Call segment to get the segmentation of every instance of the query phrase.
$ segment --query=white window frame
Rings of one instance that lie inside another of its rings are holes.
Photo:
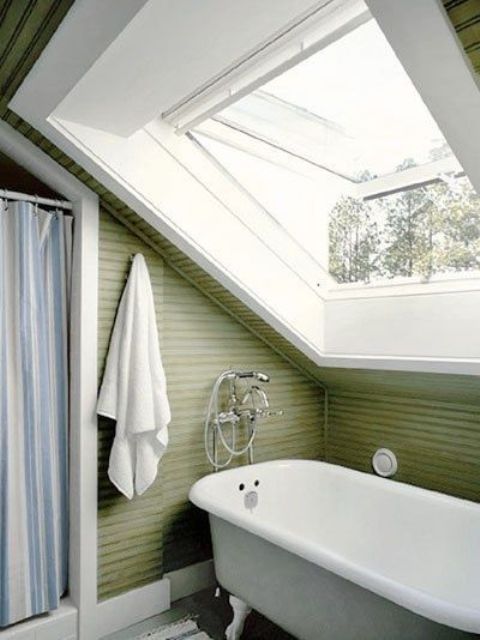
[[[319,2],[308,12],[298,18],[294,24],[287,25],[282,33],[275,34],[269,42],[261,43],[257,50],[249,55],[247,59],[239,61],[219,77],[212,79],[189,96],[162,114],[162,119],[175,128],[178,134],[182,134],[194,127],[269,81],[328,45],[371,18],[370,13],[359,0],[340,0],[324,1]]]
[[[394,0],[389,0],[382,5],[382,0],[365,0],[372,12],[362,13],[357,10],[357,15],[346,20],[341,29],[334,21],[336,28],[323,35],[314,46],[302,50],[302,56],[292,56],[287,63],[278,64],[269,74],[256,78],[255,82],[244,82],[241,91],[231,92],[226,100],[216,102],[203,111],[198,111],[190,120],[176,123],[178,134],[193,126],[193,131],[264,160],[313,178],[318,171],[332,173],[345,180],[346,186],[345,194],[358,199],[371,200],[409,189],[416,188],[436,182],[442,174],[453,174],[457,177],[467,175],[455,155],[393,173],[387,174],[366,182],[354,182],[347,176],[317,162],[303,148],[285,144],[280,140],[273,140],[249,130],[240,123],[230,124],[218,112],[294,66],[309,56],[334,42],[374,17],[386,34],[390,43],[390,34],[396,35],[395,18],[399,8]],[[433,274],[429,279],[416,276],[410,278],[398,277],[367,283],[336,283],[332,276],[327,296],[350,296],[353,291],[356,297],[376,297],[389,294],[409,295],[419,287],[426,292],[445,292],[469,290],[480,287],[480,270]],[[453,29],[443,8],[437,17],[437,31],[446,26],[451,33]],[[458,53],[466,64],[466,73],[474,74],[470,64],[457,41],[455,65],[458,65]],[[394,49],[402,62],[405,43],[401,38],[396,39]],[[417,13],[423,22],[431,19],[431,8],[419,9],[417,5]],[[435,117],[437,100],[434,96],[433,107],[426,101]],[[473,76],[474,85],[480,90],[478,79]],[[480,171],[476,170],[477,182],[480,187]],[[415,0],[407,0],[404,4],[415,5]],[[419,90],[418,84],[409,72],[410,77]],[[422,68],[421,81],[426,77]],[[313,25],[307,23],[304,32]],[[480,128],[477,123],[476,129],[480,136]],[[438,0],[426,0],[437,4]],[[354,4],[347,7],[353,11]],[[438,32],[434,37],[438,42]],[[448,67],[449,78],[452,73]]]

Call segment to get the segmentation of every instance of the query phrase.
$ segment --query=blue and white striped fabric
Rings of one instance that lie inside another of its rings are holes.
[[[71,220],[60,213],[53,214],[35,210],[33,205],[24,202],[10,203],[0,202],[0,626],[5,626],[36,614],[56,608],[67,584],[68,534],[68,290]]]

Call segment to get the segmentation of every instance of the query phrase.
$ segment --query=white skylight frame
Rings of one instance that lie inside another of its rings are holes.
[[[464,170],[455,156],[435,160],[400,172],[390,173],[365,182],[355,182],[351,177],[332,167],[322,163],[321,159],[303,147],[286,144],[279,138],[274,138],[261,135],[237,122],[233,122],[218,114],[196,126],[193,131],[210,138],[269,161],[312,176],[317,170],[326,171],[344,179],[348,185],[348,192],[352,197],[367,199],[378,197],[406,188],[427,184],[438,179],[443,174],[464,175]],[[295,105],[289,105],[286,109],[293,109]],[[300,112],[299,118],[305,117]]]
[[[173,126],[178,134],[183,134],[266,83],[328,45],[358,26],[369,20],[371,16],[362,0],[319,0],[307,14],[299,17],[295,24],[288,25],[282,33],[274,34],[268,42],[261,43],[256,51],[252,51],[246,59],[237,61],[219,77],[211,79],[206,85],[199,87],[194,93],[179,104],[173,106],[161,115],[162,120]]]
[[[209,119],[204,119],[196,124],[195,130],[211,138],[268,160],[274,157],[283,164],[289,165],[282,153],[344,178],[350,183],[349,195],[358,198],[370,198],[401,189],[403,185],[409,186],[427,184],[445,173],[458,174],[464,171],[455,157],[425,162],[403,172],[387,172],[367,181],[363,182],[345,168],[345,148],[338,152],[343,159],[339,161],[327,157],[335,143],[319,139],[319,132],[339,136],[339,143],[349,139],[349,132],[339,130],[339,125],[300,105],[295,94],[292,102],[269,92],[271,76],[250,85],[250,93],[240,99],[238,95],[230,95],[229,108],[214,112]],[[285,71],[322,49],[327,48],[372,20],[373,16],[359,10],[364,3],[358,0],[357,9],[363,20],[347,19],[342,29],[331,31],[315,48],[311,47],[308,56],[276,69],[272,79],[282,78]],[[392,71],[394,77],[401,66],[395,61]],[[398,81],[403,82],[407,77],[403,69]],[[256,89],[260,81],[267,83],[265,88]],[[265,146],[281,153],[268,152]],[[247,143],[240,133],[249,138]],[[380,39],[376,46],[383,46]],[[405,87],[412,96],[409,86]],[[275,126],[280,121],[282,126]]]
[[[385,174],[364,182],[354,181],[352,177],[322,162],[321,152],[318,156],[304,145],[295,146],[290,140],[287,144],[279,137],[260,133],[250,126],[247,118],[232,120],[222,113],[213,113],[211,120],[203,120],[195,127],[194,131],[262,159],[308,175],[326,171],[344,179],[348,186],[344,194],[357,199],[371,200],[407,190],[429,185],[442,180],[442,176],[461,177],[467,175],[455,155],[435,160],[397,172]],[[480,270],[466,270],[466,271],[435,273],[427,278],[420,276],[387,278],[367,283],[339,283],[332,279],[331,291],[349,288],[368,290],[394,286],[435,284],[437,290],[439,283],[445,282],[448,290],[462,280],[474,280],[480,277]],[[287,118],[296,110],[303,126],[308,126],[308,122],[312,122],[312,134],[319,121],[323,119],[325,126],[335,129],[335,125],[302,108],[284,101],[260,89],[252,93],[252,98],[270,101],[272,107],[283,109]],[[362,21],[351,21],[324,42],[323,47],[333,43],[371,19],[370,15],[362,14]],[[278,75],[286,71],[283,66],[273,75]],[[295,65],[287,65],[287,69]]]

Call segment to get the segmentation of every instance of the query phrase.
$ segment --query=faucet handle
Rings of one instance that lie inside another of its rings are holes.
[[[218,416],[218,422],[216,419],[215,422],[219,425],[223,425],[221,424],[229,423],[236,424],[240,419],[239,415],[237,415],[234,411],[230,410],[231,411],[224,411],[219,413]]]
[[[263,409],[259,409],[258,413],[260,417],[268,418],[273,417],[279,417],[284,415],[284,410],[277,410]]]

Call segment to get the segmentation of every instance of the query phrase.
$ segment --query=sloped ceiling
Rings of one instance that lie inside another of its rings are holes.
[[[430,398],[442,396],[445,401],[477,401],[480,388],[480,377],[373,371],[355,369],[321,368],[317,366],[171,243],[149,225],[80,166],[6,106],[73,3],[73,0],[4,0],[0,5],[0,117],[36,145],[99,195],[103,206],[114,216],[161,254],[168,264],[202,292],[276,351],[310,377],[333,388],[367,391],[374,389],[375,393],[395,393],[403,395]],[[479,0],[445,1],[445,5],[474,64],[478,65],[478,25],[480,18]],[[475,27],[472,32],[467,24]]]
[[[0,5],[0,112],[5,113],[6,105],[20,85],[73,3],[73,0],[1,0]]]

